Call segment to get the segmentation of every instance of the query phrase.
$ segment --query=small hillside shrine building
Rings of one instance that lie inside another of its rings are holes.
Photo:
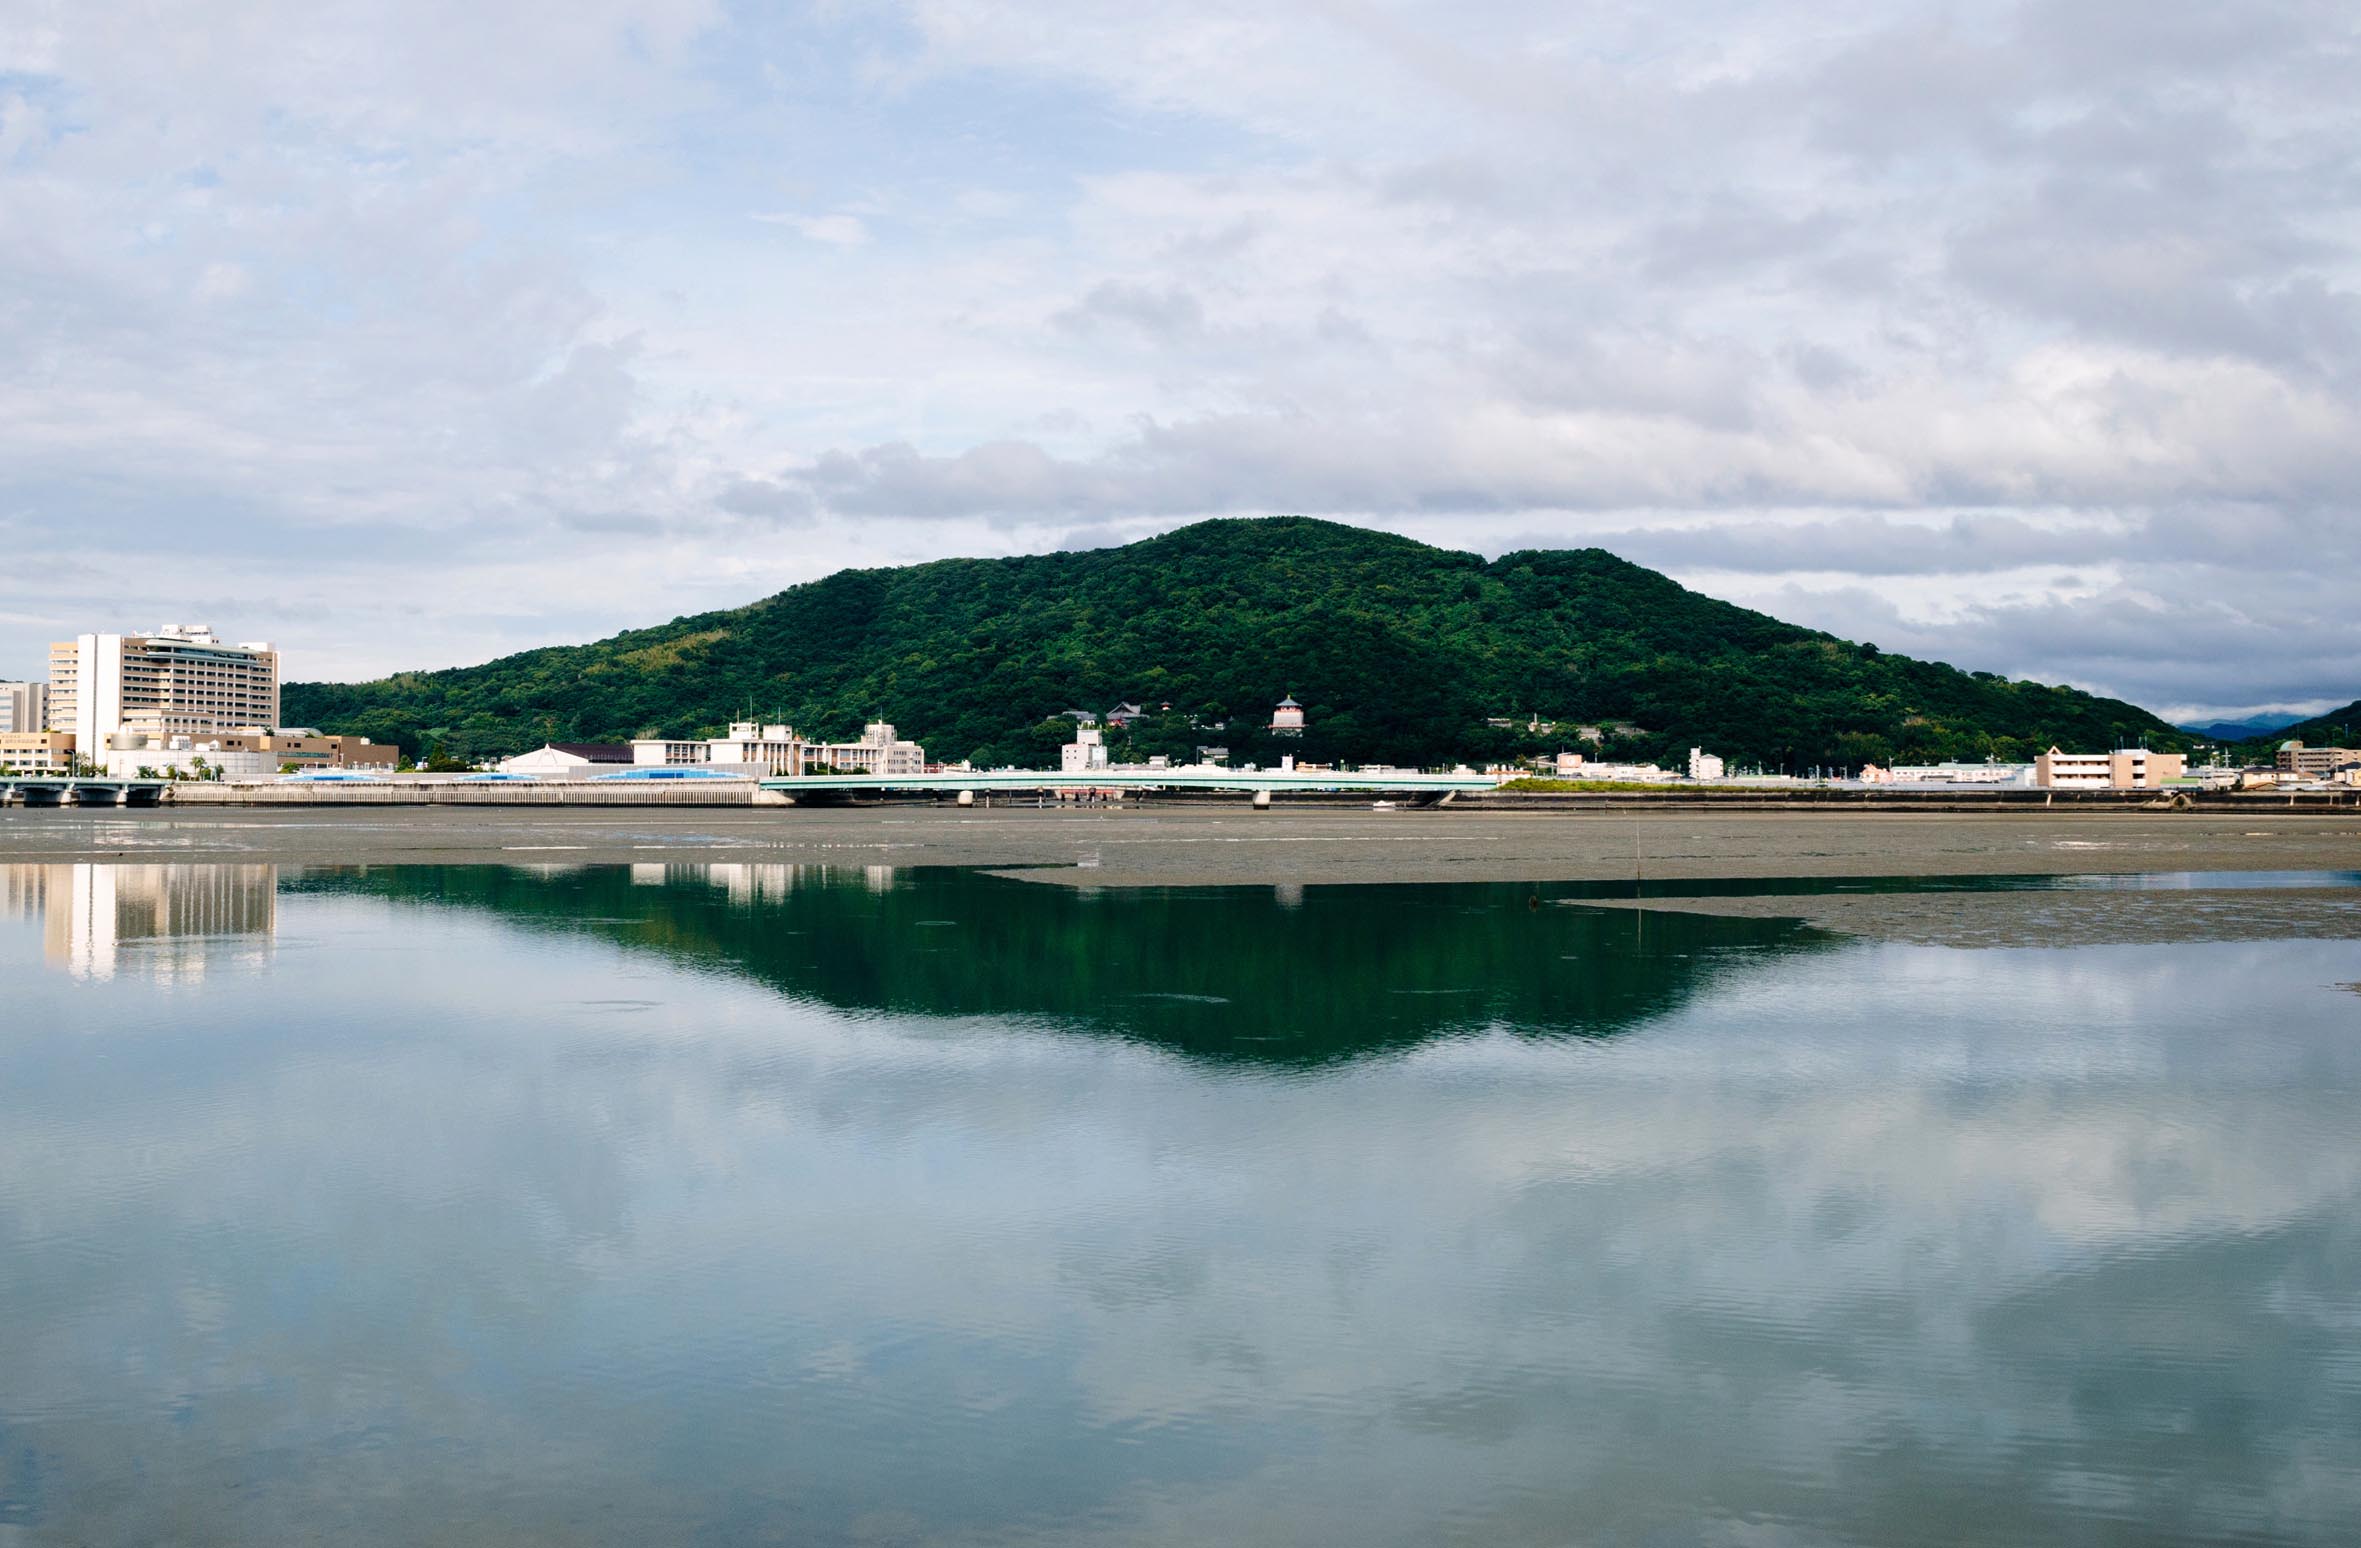
[[[1275,708],[1269,730],[1275,734],[1300,734],[1307,728],[1304,708],[1289,694]]]

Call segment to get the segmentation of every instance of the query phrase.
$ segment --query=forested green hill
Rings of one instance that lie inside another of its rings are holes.
[[[1064,709],[1172,705],[1134,731],[1131,751],[1187,754],[1196,743],[1224,743],[1239,760],[1286,749],[1307,757],[1423,764],[1571,745],[1572,725],[1629,722],[1639,730],[1609,740],[1609,753],[1677,756],[1692,744],[1768,767],[1945,757],[2027,757],[2051,743],[2093,750],[2134,741],[2175,748],[2187,738],[2132,704],[1891,655],[1708,598],[1601,550],[1516,552],[1492,562],[1383,533],[1302,518],[1210,521],[1120,548],[842,572],[739,609],[690,617],[587,645],[539,649],[478,666],[345,685],[289,684],[285,719],[473,759],[543,743],[714,733],[738,717],[791,721],[807,734],[846,738],[880,714],[941,758],[1030,763],[1049,757],[1072,723],[1045,723]],[[1271,743],[1257,730],[1289,691],[1308,706],[1312,730],[1301,742]],[[1563,729],[1526,732],[1534,715]]]

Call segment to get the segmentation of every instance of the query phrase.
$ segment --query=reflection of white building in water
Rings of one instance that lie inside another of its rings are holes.
[[[852,886],[856,868],[806,864],[677,862],[632,864],[629,871],[634,886],[679,887],[702,884],[723,890],[733,908],[748,908],[783,901],[801,887]],[[896,867],[872,865],[857,868],[859,884],[868,892],[890,891],[896,884]]]
[[[195,979],[216,966],[254,967],[266,961],[276,929],[276,867],[268,865],[113,865],[73,864],[0,866],[0,918],[41,918],[47,965],[80,978],[107,979],[123,972],[165,979]]]
[[[769,863],[756,864],[724,863],[710,865],[706,870],[706,880],[712,885],[722,888],[734,907],[747,908],[784,899],[796,889],[800,865]]]

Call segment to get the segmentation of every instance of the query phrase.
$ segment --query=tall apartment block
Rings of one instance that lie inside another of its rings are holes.
[[[73,732],[78,749],[103,749],[107,738],[121,731],[141,731],[158,738],[253,726],[276,727],[279,716],[279,660],[269,643],[229,644],[202,625],[167,625],[149,634],[86,634],[51,646],[48,721],[51,730]]]
[[[34,733],[46,729],[47,688],[45,684],[34,682],[0,681],[0,733]]]

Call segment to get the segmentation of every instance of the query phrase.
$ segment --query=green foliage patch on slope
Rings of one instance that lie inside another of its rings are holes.
[[[1041,764],[1071,728],[1057,714],[1130,702],[1172,707],[1129,733],[1127,752],[1187,755],[1196,743],[1226,744],[1239,761],[1292,750],[1307,758],[1424,764],[1575,745],[1568,729],[1528,733],[1527,720],[1638,726],[1603,749],[1611,754],[1680,757],[1691,744],[1769,768],[1926,758],[2026,758],[2044,747],[2179,746],[2187,739],[2136,705],[1888,654],[1693,593],[1666,577],[1597,549],[1517,552],[1492,561],[1379,532],[1302,518],[1209,521],[1119,548],[841,572],[736,610],[689,617],[583,646],[539,649],[478,666],[351,684],[290,684],[284,692],[288,720],[471,757],[506,755],[548,742],[717,734],[730,719],[789,720],[807,735],[848,738],[872,715],[893,721],[937,758]],[[1313,729],[1300,740],[1276,741],[1259,730],[1289,691],[1306,704]]]

